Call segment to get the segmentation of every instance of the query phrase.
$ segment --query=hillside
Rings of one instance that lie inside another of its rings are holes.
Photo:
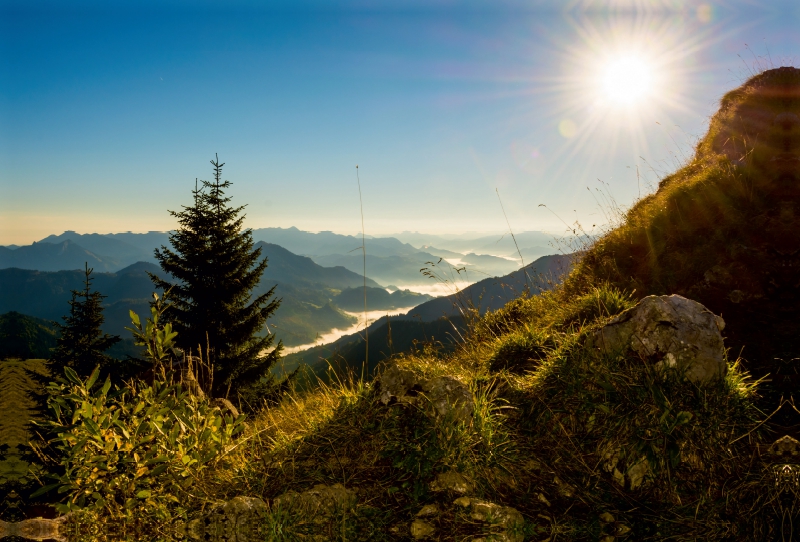
[[[50,357],[51,351],[56,345],[57,331],[52,322],[45,320],[24,315],[17,312],[8,312],[0,315],[0,360],[9,358],[26,359],[46,359]]]
[[[520,270],[503,277],[485,279],[451,295],[433,299],[420,304],[405,314],[381,318],[370,325],[367,331],[370,337],[368,366],[364,368],[367,375],[372,375],[378,363],[397,353],[408,352],[417,344],[434,343],[445,351],[452,351],[465,335],[469,310],[473,308],[481,315],[493,310],[498,310],[527,291],[535,294],[552,289],[570,270],[575,255],[554,255],[543,257]],[[333,363],[337,368],[361,370],[366,351],[363,331],[344,336],[329,344],[317,346],[304,351],[286,355],[282,369],[289,372],[302,364],[308,365],[315,374],[324,375],[329,363]]]
[[[409,314],[370,327],[370,348],[355,335],[301,355],[326,358],[337,372],[327,373],[324,360],[312,360],[316,374],[306,374],[280,403],[247,419],[223,418],[197,395],[183,395],[180,413],[150,405],[160,417],[134,461],[163,454],[159,468],[120,460],[112,468],[126,470],[130,484],[117,484],[97,442],[116,457],[130,457],[130,430],[144,426],[134,407],[113,403],[121,395],[97,392],[90,404],[83,382],[69,385],[73,417],[64,416],[70,457],[86,457],[62,478],[65,498],[94,508],[71,517],[77,528],[157,526],[194,539],[357,540],[528,540],[759,541],[788,540],[797,511],[798,412],[794,396],[800,356],[798,324],[795,205],[800,203],[800,69],[783,68],[759,74],[725,97],[693,159],[630,210],[623,220],[578,257],[548,257],[532,264],[555,274],[530,277],[521,272],[473,286],[448,300],[432,300]],[[183,442],[212,447],[223,441],[221,428],[236,442],[197,467]],[[213,439],[199,421],[191,427],[182,420],[205,408],[204,419],[217,416]],[[139,384],[139,397],[153,397],[166,383]],[[771,371],[771,378],[755,380],[748,372]],[[560,285],[557,272],[571,270]]]

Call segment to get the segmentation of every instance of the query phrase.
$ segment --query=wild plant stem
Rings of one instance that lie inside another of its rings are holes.
[[[521,267],[525,277],[526,286],[530,292],[530,285],[528,276],[527,272],[522,255],[516,240],[505,211],[502,202],[499,192],[499,188],[496,188],[496,192],[501,206],[501,209],[504,215],[508,228],[518,252],[520,259],[521,263]]]
[[[363,257],[364,303],[365,336],[365,364],[368,368],[368,329],[367,306],[366,266],[365,230],[364,226],[363,203],[360,182],[359,169],[357,164],[356,166],[357,179],[359,194],[360,208],[362,228],[362,253]]]

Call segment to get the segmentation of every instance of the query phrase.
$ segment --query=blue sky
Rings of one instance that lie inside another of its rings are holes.
[[[703,131],[721,95],[759,68],[800,63],[800,10],[791,2],[683,2],[678,0],[613,2],[457,2],[436,2],[69,2],[0,2],[0,244],[23,244],[69,229],[85,232],[166,230],[176,225],[166,211],[189,203],[195,178],[211,178],[210,159],[218,152],[236,204],[247,204],[248,227],[275,226],[354,233],[361,229],[355,167],[359,163],[367,234],[384,234],[407,230],[433,233],[498,232],[507,228],[495,192],[499,191],[513,229],[560,232],[577,219],[588,228],[612,221],[615,207],[625,208],[681,162]],[[632,55],[648,70],[650,85],[634,105],[614,101],[610,92],[621,92],[607,68]]]

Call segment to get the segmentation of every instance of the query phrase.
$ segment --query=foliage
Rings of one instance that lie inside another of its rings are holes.
[[[266,259],[259,261],[261,248],[253,250],[252,230],[241,230],[244,219],[241,207],[229,207],[230,197],[225,197],[224,192],[232,183],[221,180],[223,164],[213,159],[214,182],[202,181],[202,187],[193,191],[194,205],[170,213],[179,220],[180,228],[169,236],[172,248],[163,247],[154,253],[162,268],[174,282],[150,275],[157,288],[171,289],[173,306],[168,317],[179,333],[177,344],[185,351],[207,350],[213,358],[214,372],[214,395],[227,397],[231,390],[248,404],[258,404],[276,391],[277,387],[268,370],[279,360],[282,347],[280,342],[273,348],[274,335],[258,336],[268,317],[278,308],[280,301],[273,299],[274,288],[251,300],[251,294],[258,284],[267,265]]]
[[[153,293],[154,301],[151,305],[151,318],[147,319],[143,327],[140,318],[134,311],[129,310],[133,328],[125,328],[132,332],[136,346],[144,346],[146,350],[146,357],[152,362],[154,372],[159,373],[165,379],[167,370],[171,370],[172,362],[177,355],[174,340],[177,334],[172,328],[172,324],[167,322],[161,326],[159,322],[170,305],[164,303],[170,291],[167,291],[161,299],[157,293]]]
[[[103,509],[114,515],[142,513],[168,514],[168,510],[185,510],[187,499],[195,498],[191,489],[205,470],[219,461],[229,449],[234,437],[243,430],[243,415],[235,419],[184,390],[181,384],[157,380],[151,385],[133,383],[121,389],[111,385],[109,378],[101,387],[94,386],[100,373],[96,369],[85,382],[71,368],[65,367],[65,377],[49,385],[51,420],[41,424],[56,436],[53,446],[62,454],[61,463],[65,470],[56,483],[44,487],[41,492],[57,488],[59,493],[67,493],[65,501],[56,507],[62,512],[84,508]]]
[[[76,373],[85,377],[97,367],[106,372],[117,362],[104,352],[121,340],[118,336],[113,336],[100,332],[104,321],[102,301],[105,297],[97,291],[91,292],[92,269],[87,266],[85,271],[85,281],[83,291],[73,290],[69,315],[63,317],[65,324],[56,324],[60,332],[56,348],[50,360],[51,364],[56,368],[67,367],[73,368]]]

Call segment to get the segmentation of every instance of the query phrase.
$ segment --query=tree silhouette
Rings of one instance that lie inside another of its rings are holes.
[[[60,372],[64,366],[69,366],[84,378],[89,376],[96,366],[100,366],[103,373],[108,373],[117,361],[104,353],[122,339],[118,336],[112,336],[101,331],[104,320],[102,302],[105,296],[96,291],[91,291],[91,274],[93,269],[85,267],[85,285],[83,290],[72,290],[72,298],[69,302],[70,308],[69,314],[63,317],[64,324],[55,323],[61,335],[57,338],[56,348],[49,362],[51,370]]]
[[[280,300],[273,298],[275,288],[252,300],[251,295],[267,266],[267,259],[260,260],[261,249],[253,249],[252,230],[241,228],[245,217],[243,207],[231,207],[224,191],[232,184],[221,179],[223,165],[216,158],[210,162],[214,169],[214,182],[201,181],[202,186],[193,190],[194,204],[169,213],[178,219],[180,227],[169,236],[171,248],[156,249],[155,256],[164,272],[170,275],[170,280],[150,275],[156,287],[166,290],[171,287],[172,308],[165,314],[178,333],[176,342],[181,349],[197,352],[199,348],[209,353],[214,367],[212,393],[219,397],[238,396],[252,405],[263,399],[272,400],[281,389],[268,370],[281,358],[282,342],[273,347],[274,335],[258,336],[267,319],[279,306]]]

